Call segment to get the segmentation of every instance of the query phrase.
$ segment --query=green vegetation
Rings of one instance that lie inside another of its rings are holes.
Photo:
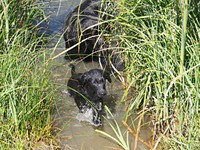
[[[29,0],[17,1],[19,0],[2,0],[0,4],[0,19],[1,17],[0,26],[0,149],[30,149],[35,146],[38,142],[47,140],[47,139],[51,138],[51,125],[52,121],[50,115],[50,109],[53,105],[53,90],[52,85],[49,79],[49,73],[46,69],[44,64],[46,56],[40,45],[43,41],[42,35],[38,35],[38,31],[37,24],[33,25],[35,21],[42,17],[43,12],[39,10],[36,2]]]
[[[109,124],[116,136],[116,138],[103,131],[96,129],[96,133],[97,132],[109,138],[115,142],[125,150],[130,150],[129,143],[129,135],[127,131],[126,134],[126,139],[125,141],[124,136],[117,122],[114,118],[111,112],[110,111],[106,105],[105,108],[108,113],[113,119],[114,125],[109,122]]]
[[[118,41],[119,46],[126,58],[127,69],[126,88],[124,99],[128,107],[124,124],[127,125],[129,131],[135,131],[136,144],[143,116],[151,113],[154,132],[153,134],[154,142],[145,144],[154,150],[160,146],[161,149],[198,149],[200,146],[200,121],[199,117],[200,87],[200,8],[200,2],[196,0],[184,0],[180,2],[173,0],[160,1],[150,0],[120,0],[115,7],[119,10],[117,16],[112,21],[112,34],[110,37]],[[42,17],[43,12],[38,8],[37,3],[30,0],[2,0],[0,4],[0,107],[0,149],[24,149],[33,148],[39,141],[48,141],[48,139],[53,138],[50,131],[52,122],[50,114],[50,110],[54,104],[53,93],[54,89],[49,78],[49,73],[45,62],[47,58],[41,46],[43,39],[42,35],[38,35],[38,25],[34,22]],[[114,125],[110,124],[117,137],[116,139],[100,131],[99,132],[112,139],[125,149],[129,149],[128,140],[128,136],[124,139],[117,123],[114,121]],[[132,123],[132,116],[138,108],[140,111],[138,125]],[[133,147],[137,148],[137,144]]]
[[[153,132],[154,141],[151,148],[154,149],[158,148],[160,143],[161,149],[196,149],[200,147],[200,126],[199,113],[200,109],[199,105],[200,99],[200,41],[200,2],[195,0],[191,1],[186,0],[182,1],[168,0],[167,1],[143,0],[136,1],[130,0],[120,0],[118,4],[119,15],[115,19],[112,31],[116,31],[114,37],[118,39],[121,48],[126,57],[127,67],[127,89],[125,93],[133,95],[131,99],[126,99],[128,106],[126,120],[130,120],[132,115],[136,110],[140,109],[140,113],[137,119],[141,120],[144,114],[151,114],[153,117],[154,134]],[[134,129],[135,125],[131,123],[130,127]],[[137,126],[136,131],[139,131],[140,126]]]

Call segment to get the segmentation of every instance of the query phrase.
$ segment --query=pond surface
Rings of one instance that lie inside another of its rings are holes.
[[[52,0],[50,3],[48,0],[44,0],[40,2],[41,6],[45,6],[44,10],[46,15],[49,16],[46,22],[42,23],[41,26],[45,27],[46,33],[51,39],[51,44],[49,44],[47,49],[50,55],[55,58],[52,63],[51,68],[54,82],[57,88],[56,90],[58,95],[57,100],[57,113],[53,115],[55,115],[55,129],[58,135],[61,146],[63,150],[118,150],[122,149],[120,146],[111,140],[100,134],[95,131],[96,128],[87,122],[81,122],[77,119],[78,109],[72,97],[70,97],[67,91],[67,82],[71,75],[71,71],[69,67],[68,68],[69,63],[64,59],[64,55],[59,56],[60,53],[64,51],[65,47],[64,45],[64,41],[62,37],[64,22],[67,15],[73,8],[79,4],[80,0]],[[125,114],[123,105],[119,104],[123,94],[123,88],[120,82],[112,76],[112,83],[107,83],[107,89],[108,93],[104,100],[106,105],[110,108],[113,113],[114,118],[118,123],[120,127],[122,134],[125,134],[127,131],[123,124],[121,123]],[[82,72],[87,71],[93,68],[100,68],[98,64],[94,62],[87,63],[79,62],[75,62],[77,72]],[[98,128],[98,129],[116,137],[112,129],[109,124],[109,122],[113,122],[113,118],[111,119],[107,116],[104,117],[108,119],[103,119],[103,126]],[[140,137],[147,142],[151,140],[151,134],[150,125],[148,124],[141,128]],[[133,148],[134,144],[134,137],[129,133],[129,138],[131,149]],[[146,146],[139,142],[138,145],[138,150],[141,149],[141,150],[148,149]]]

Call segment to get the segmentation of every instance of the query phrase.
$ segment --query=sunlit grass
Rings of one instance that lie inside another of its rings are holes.
[[[154,150],[160,145],[163,149],[175,148],[177,147],[181,149],[194,149],[198,147],[200,142],[197,134],[200,130],[199,125],[199,105],[200,95],[199,90],[200,84],[199,80],[200,68],[200,59],[199,42],[200,36],[199,32],[200,24],[200,20],[199,9],[200,3],[186,0],[180,2],[174,1],[128,1],[119,1],[119,13],[113,25],[113,31],[117,31],[112,35],[119,40],[120,47],[125,47],[121,50],[126,56],[127,89],[124,97],[125,99],[127,94],[134,95],[131,100],[127,101],[129,105],[126,117],[127,121],[135,110],[144,109],[141,112],[151,113],[153,117],[154,131],[153,137],[155,141]]]
[[[111,136],[111,135],[103,131],[96,129],[96,133],[97,132],[105,136],[106,137],[110,138],[112,140],[122,147],[125,150],[130,150],[129,143],[129,134],[130,133],[126,132],[126,136],[125,138],[118,124],[114,118],[112,114],[107,106],[105,106],[105,108],[108,113],[112,118],[114,123],[113,124],[110,122],[108,122],[110,126],[115,134],[115,136]]]
[[[46,53],[41,49],[41,44],[43,41],[42,35],[38,34],[37,24],[33,25],[40,16],[41,18],[43,13],[39,10],[36,2],[28,1],[20,1],[10,0],[12,1],[2,0],[0,6],[0,14],[1,18],[0,31],[1,29],[0,38],[0,80],[0,149],[32,149],[38,141],[44,141],[52,136],[51,133],[51,128],[52,120],[50,115],[50,111],[54,104],[53,97],[54,89],[49,78],[49,72],[44,64],[46,60]]]
[[[119,12],[111,22],[113,26],[111,28],[112,33],[106,33],[108,39],[117,41],[118,47],[121,53],[126,56],[127,89],[125,94],[130,94],[134,95],[131,100],[127,100],[128,108],[126,119],[130,119],[131,114],[141,108],[143,113],[151,113],[153,118],[152,121],[154,125],[154,149],[160,146],[165,149],[198,149],[200,145],[199,137],[200,133],[199,108],[200,93],[199,89],[200,85],[199,79],[200,69],[200,46],[199,42],[200,36],[200,18],[199,13],[200,3],[197,1],[172,1],[148,1],[142,0],[138,1],[124,0],[119,0],[116,7]],[[42,14],[35,3],[28,0],[22,1],[10,0],[12,1],[2,0],[0,4],[0,31],[0,93],[0,149],[24,149],[31,148],[38,142],[50,137],[51,122],[50,111],[53,101],[53,89],[49,77],[49,73],[46,67],[46,54],[38,47],[42,41],[42,37],[38,33],[36,26],[32,23]],[[128,141],[128,132],[126,137],[123,136],[117,123],[114,120],[114,124],[110,124],[116,136],[115,138],[106,133],[98,130],[98,132],[106,136],[116,142],[124,149],[130,149]],[[53,59],[65,53],[64,52],[52,58]]]

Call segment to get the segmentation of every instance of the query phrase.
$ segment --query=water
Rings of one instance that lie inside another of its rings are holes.
[[[55,126],[54,124],[55,131],[59,138],[58,140],[63,150],[111,150],[118,150],[122,149],[119,145],[95,131],[96,128],[86,121],[79,121],[88,119],[90,115],[88,116],[84,116],[78,113],[78,109],[72,97],[70,97],[67,91],[67,82],[71,75],[70,70],[68,66],[69,63],[64,59],[64,55],[59,56],[60,53],[64,51],[64,41],[61,36],[63,32],[64,21],[69,11],[79,4],[80,0],[53,0],[50,2],[46,0],[41,0],[40,4],[42,8],[44,6],[45,14],[49,14],[48,21],[41,24],[41,26],[45,27],[46,35],[51,38],[51,44],[48,45],[48,50],[51,56],[55,58],[52,63],[51,67],[52,73],[52,78],[57,87],[56,91],[58,95],[57,100],[57,111],[55,115]],[[108,93],[103,102],[109,107],[113,114],[114,118],[110,117],[105,114],[106,119],[103,120],[103,125],[100,127],[98,129],[103,131],[115,137],[116,137],[113,131],[108,122],[113,122],[113,118],[117,121],[123,134],[127,131],[123,124],[121,122],[125,113],[124,108],[120,103],[121,98],[124,92],[122,84],[116,79],[112,76],[112,83],[107,83],[107,89]],[[86,63],[80,62],[76,62],[76,68],[77,72],[84,72],[90,69],[95,68],[100,68],[98,64],[94,62]],[[141,128],[140,137],[147,142],[151,140],[151,133],[149,123]],[[129,140],[132,149],[134,145],[134,136],[129,134]],[[145,145],[140,142],[138,144],[138,150],[148,149]]]

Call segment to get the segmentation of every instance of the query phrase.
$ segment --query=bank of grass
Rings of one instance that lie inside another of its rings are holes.
[[[198,149],[200,146],[200,123],[199,119],[200,85],[200,9],[200,1],[192,1],[184,0],[180,2],[174,0],[168,1],[142,0],[138,1],[126,0],[119,0],[119,14],[116,18],[114,28],[119,34],[114,37],[119,39],[119,40],[127,61],[127,93],[134,95],[130,100],[125,99],[129,105],[126,118],[131,119],[132,114],[139,109],[141,113],[138,116],[140,124],[144,114],[151,114],[153,117],[152,121],[154,128],[153,136],[154,140],[149,147],[156,150],[159,146],[162,149]],[[137,136],[141,125],[137,126],[135,131]],[[129,124],[134,129],[135,125]],[[137,144],[133,147],[136,148]],[[137,143],[137,137],[135,142]]]
[[[50,110],[53,105],[53,87],[49,78],[49,73],[46,69],[45,62],[46,56],[42,48],[41,44],[43,41],[42,35],[38,34],[37,24],[33,25],[42,15],[42,14],[35,1],[27,0],[22,1],[14,0],[2,0],[0,4],[0,19],[1,17],[0,26],[0,149],[31,149],[37,145],[42,141],[48,141],[48,139],[52,138],[51,127],[52,120],[50,114]]]

